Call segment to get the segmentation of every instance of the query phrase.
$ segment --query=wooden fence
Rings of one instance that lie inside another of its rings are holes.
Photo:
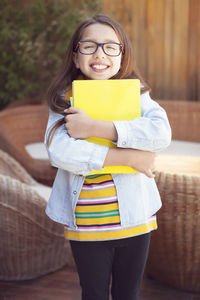
[[[143,76],[152,88],[152,96],[157,99],[167,99],[190,100],[200,101],[200,0],[102,0],[104,13],[116,19],[125,29],[132,42],[134,48],[137,64]]]

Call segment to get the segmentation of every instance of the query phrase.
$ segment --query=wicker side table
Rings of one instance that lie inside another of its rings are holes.
[[[200,292],[200,203],[200,157],[176,157],[163,155],[159,159],[157,166],[156,180],[161,197],[163,206],[158,213],[158,230],[152,233],[152,237],[146,271],[149,276],[162,282],[170,286],[188,291]]]

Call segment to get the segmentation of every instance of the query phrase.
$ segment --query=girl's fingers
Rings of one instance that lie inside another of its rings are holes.
[[[69,108],[64,110],[64,113],[69,113],[67,114],[74,113],[78,113],[82,111],[80,108],[70,107]]]
[[[154,178],[155,176],[152,171],[153,170],[149,169],[145,172],[145,175],[149,177],[150,178]]]

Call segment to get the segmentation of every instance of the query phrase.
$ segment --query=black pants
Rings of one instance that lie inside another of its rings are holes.
[[[143,274],[148,254],[150,239],[150,233],[149,233],[135,237],[112,241],[85,242],[73,241],[70,242],[77,268],[82,289],[82,300],[109,300],[109,290],[111,278],[112,276],[112,282],[111,291],[113,300],[134,300],[138,299],[138,295],[142,281]]]

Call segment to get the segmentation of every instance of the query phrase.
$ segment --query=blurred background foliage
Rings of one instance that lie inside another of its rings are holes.
[[[12,1],[8,0],[1,0],[0,3],[0,93],[0,110],[9,103],[18,99],[29,97],[45,97],[46,90],[51,80],[57,71],[62,61],[69,40],[78,22],[85,18],[101,11],[101,5],[99,0],[62,0],[58,1],[50,0],[40,0],[30,1],[16,0]]]

